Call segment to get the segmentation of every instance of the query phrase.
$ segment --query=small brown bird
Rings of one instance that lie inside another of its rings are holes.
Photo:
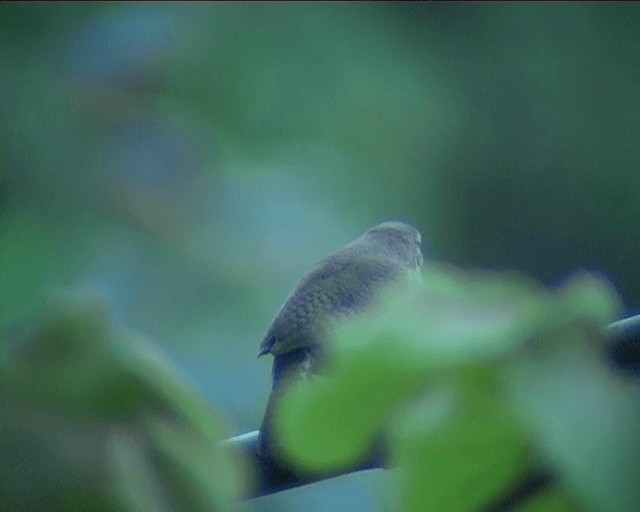
[[[372,306],[381,291],[392,284],[401,282],[413,273],[417,274],[423,259],[420,248],[421,236],[417,229],[407,224],[396,222],[385,222],[370,229],[363,235],[325,258],[303,277],[290,294],[272,321],[260,346],[258,357],[271,353],[274,357],[272,374],[273,384],[260,431],[260,452],[262,456],[273,455],[273,408],[284,386],[316,373],[323,356],[323,341],[332,322],[362,313]]]

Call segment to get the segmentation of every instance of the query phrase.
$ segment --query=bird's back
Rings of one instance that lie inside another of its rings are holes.
[[[276,356],[295,349],[321,343],[329,322],[360,313],[373,303],[382,289],[387,285],[400,279],[407,271],[385,258],[361,256],[353,259],[347,250],[330,255],[304,276],[289,296],[273,320],[261,345],[261,354],[269,352]]]

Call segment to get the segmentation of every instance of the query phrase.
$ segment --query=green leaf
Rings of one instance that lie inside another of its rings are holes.
[[[584,510],[583,507],[575,503],[575,500],[570,500],[565,493],[557,488],[550,488],[531,497],[513,512],[580,512]]]
[[[220,421],[198,395],[184,383],[175,369],[141,337],[115,328],[110,324],[104,303],[83,295],[59,296],[54,309],[44,322],[15,344],[3,370],[3,442],[2,473],[11,477],[2,494],[12,510],[58,509],[71,511],[80,510],[233,510],[245,487],[244,465],[219,445],[225,433]]]
[[[514,409],[522,416],[523,423],[545,461],[563,477],[563,482],[582,498],[594,510],[606,512],[636,511],[640,500],[640,391],[635,384],[612,372],[597,350],[587,344],[559,338],[557,347],[537,354],[525,362],[515,373],[511,389]],[[565,338],[575,337],[575,333],[567,332]]]
[[[567,415],[566,436],[570,435],[569,423],[574,400],[562,390],[568,387],[552,375],[531,373],[529,366],[538,358],[561,354],[560,360],[566,362],[585,352],[585,346],[603,344],[603,323],[611,320],[619,309],[619,298],[606,282],[584,274],[551,292],[519,276],[464,272],[433,267],[426,269],[422,287],[389,296],[380,311],[337,327],[323,376],[296,385],[284,395],[277,420],[284,453],[292,464],[310,472],[347,467],[364,458],[377,437],[391,431],[390,448],[400,481],[400,508],[406,510],[476,510],[507,489],[530,465],[537,463],[546,450],[561,458],[552,465],[586,504],[593,500],[602,511],[615,510],[605,504],[627,505],[638,495],[637,469],[630,466],[631,454],[635,457],[639,428],[635,417],[640,400],[633,401],[628,390],[610,389],[610,408],[599,422],[580,414],[582,429],[590,435],[575,435],[561,450],[546,419]],[[619,468],[608,462],[609,477],[603,478],[588,491],[589,479],[579,473],[593,473],[601,460],[621,461]],[[596,401],[581,398],[591,418],[597,416],[605,409]],[[608,441],[601,435],[608,421],[616,421],[616,442]],[[566,367],[565,384],[580,378],[580,367]],[[512,389],[516,381],[520,390],[517,412],[513,407]],[[537,381],[547,392],[542,399],[535,392]],[[631,448],[626,459],[618,457],[624,446]],[[534,438],[537,450],[524,450]],[[588,461],[588,454],[597,454],[597,459]]]
[[[329,470],[351,464],[365,455],[382,422],[392,410],[423,386],[421,376],[411,359],[406,359],[407,352],[394,350],[392,343],[380,343],[365,350],[352,353],[340,366],[340,372],[328,378],[319,377],[309,382],[304,382],[290,390],[280,403],[279,421],[280,435],[283,441],[284,456],[306,471]]]
[[[157,470],[161,475],[163,488],[169,493],[175,510],[205,511],[234,510],[240,509],[238,502],[242,495],[243,483],[242,466],[233,456],[218,443],[211,443],[194,432],[167,422],[154,419],[148,421],[146,427],[150,435],[152,452],[158,461]]]
[[[511,484],[524,472],[527,466],[526,440],[512,419],[509,413],[496,398],[496,384],[491,371],[482,373],[456,387],[452,386],[442,389],[428,400],[407,409],[398,419],[395,436],[393,465],[398,467],[400,486],[399,509],[409,511],[429,511],[452,510],[459,512],[472,512],[480,509]],[[434,411],[440,406],[435,399],[448,401],[449,417],[436,426],[433,421]]]
[[[151,460],[140,444],[130,433],[116,430],[107,438],[107,461],[114,499],[123,510],[131,512],[145,512],[151,510],[161,512],[167,512],[171,510],[165,492],[161,483],[158,479]]]
[[[475,366],[489,364],[512,353],[531,333],[534,319],[541,311],[538,289],[519,280],[500,280],[476,276],[466,281],[460,275],[431,269],[424,279],[424,287],[389,296],[380,310],[359,320],[338,326],[326,379],[319,378],[296,386],[282,401],[279,425],[284,448],[290,458],[308,470],[328,469],[352,463],[365,455],[375,436],[383,430],[389,417],[426,387],[442,378]]]

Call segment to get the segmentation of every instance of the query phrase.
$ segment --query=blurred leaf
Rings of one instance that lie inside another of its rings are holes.
[[[516,512],[575,512],[582,509],[574,501],[570,500],[561,492],[557,489],[553,488],[544,491],[534,496],[528,500],[521,506],[516,509]]]
[[[104,303],[84,295],[59,296],[51,315],[29,335],[15,344],[3,371],[3,444],[2,473],[11,477],[2,480],[3,500],[11,510],[35,510],[43,508],[61,510],[234,510],[244,488],[245,475],[241,462],[219,446],[224,430],[205,402],[183,383],[171,366],[141,338],[111,327]]]
[[[605,281],[582,275],[556,291],[546,291],[524,278],[494,274],[468,273],[431,266],[425,271],[423,288],[391,296],[382,309],[365,318],[339,327],[326,375],[296,385],[283,399],[278,425],[285,456],[308,472],[347,466],[364,458],[380,433],[392,431],[390,452],[400,467],[403,510],[474,510],[500,493],[542,455],[527,450],[531,436],[512,409],[509,391],[514,373],[519,374],[522,361],[570,347],[579,354],[587,341],[602,343],[602,324],[612,319],[620,306],[614,292]],[[635,432],[635,422],[624,421],[623,433]],[[606,451],[604,439],[593,439]],[[634,443],[628,436],[620,444]],[[580,452],[581,441],[571,447]],[[600,410],[594,402],[588,410]]]
[[[465,279],[462,274],[431,267],[424,273],[424,286],[419,289],[412,288],[406,293],[396,293],[388,297],[382,308],[366,318],[340,326],[333,348],[331,379],[313,381],[296,386],[282,406],[281,434],[292,458],[308,469],[341,466],[363,456],[373,437],[391,413],[444,373],[455,371],[465,366],[489,362],[510,352],[528,336],[538,314],[538,290],[516,280],[503,280],[474,277]]]
[[[292,463],[310,471],[343,467],[357,460],[365,454],[382,421],[395,408],[417,392],[423,384],[422,376],[412,360],[402,351],[393,350],[391,343],[380,343],[359,354],[352,354],[340,372],[327,379],[320,377],[310,382],[303,382],[291,389],[281,404],[281,420],[277,422],[280,436],[284,442],[285,456],[292,459]]]
[[[432,422],[434,407],[432,400],[420,404],[420,410],[416,411],[415,404],[399,416],[392,465],[398,465],[401,479],[400,509],[408,511],[454,510],[458,512],[476,511],[516,480],[525,470],[527,461],[524,437],[510,417],[509,412],[496,398],[497,383],[493,381],[493,372],[485,372],[470,379],[463,379],[461,389],[447,389],[450,409],[448,420],[437,426]]]
[[[560,338],[553,351],[538,352],[535,357],[528,358],[514,374],[513,391],[513,402],[542,457],[561,475],[563,482],[581,496],[594,510],[609,512],[635,511],[640,504],[640,391],[636,384],[610,372],[609,367],[594,348],[584,344],[573,344]],[[568,332],[565,336],[574,339],[578,334]]]
[[[236,503],[242,492],[240,465],[221,445],[202,437],[198,434],[163,421],[151,420],[147,425],[151,442],[153,455],[160,461],[158,469],[162,476],[163,486],[171,495],[175,508],[194,511],[212,511],[236,509],[242,508]]]
[[[217,418],[212,416],[205,401],[199,396],[186,384],[178,373],[157,349],[147,343],[135,332],[122,333],[123,343],[119,343],[113,354],[122,372],[135,381],[137,386],[145,390],[145,407],[155,407],[158,411],[165,411],[172,414],[178,413],[186,419],[192,428],[196,429],[199,434],[213,442],[222,438],[223,430]]]
[[[84,294],[80,296],[58,293],[49,299],[55,304],[46,321],[33,329],[28,339],[16,345],[7,369],[10,376],[10,385],[21,392],[8,394],[6,398],[9,402],[17,401],[16,406],[46,409],[55,414],[62,412],[66,414],[88,415],[105,418],[124,417],[129,418],[138,413],[152,388],[140,384],[134,372],[127,372],[126,367],[117,359],[118,347],[121,343],[129,343],[122,332],[118,332],[110,326],[106,303]],[[143,340],[131,340],[133,344],[144,345]]]
[[[109,469],[112,476],[113,486],[112,490],[116,497],[115,501],[126,511],[137,512],[153,511],[166,512],[171,510],[164,490],[153,469],[153,464],[148,455],[134,438],[125,432],[114,431],[107,441],[107,449]]]

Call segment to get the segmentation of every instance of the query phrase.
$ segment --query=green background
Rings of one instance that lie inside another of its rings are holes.
[[[423,231],[425,257],[470,268],[517,269],[553,285],[578,268],[602,272],[619,291],[629,312],[640,306],[640,4],[187,4],[19,4],[2,4],[0,21],[2,61],[1,306],[4,329],[29,320],[47,294],[58,287],[92,288],[107,296],[118,322],[146,334],[163,348],[238,433],[258,426],[269,389],[269,361],[254,359],[263,333],[287,292],[311,264],[381,220],[408,220]],[[362,474],[251,502],[254,510],[371,510],[378,494],[376,474]]]

